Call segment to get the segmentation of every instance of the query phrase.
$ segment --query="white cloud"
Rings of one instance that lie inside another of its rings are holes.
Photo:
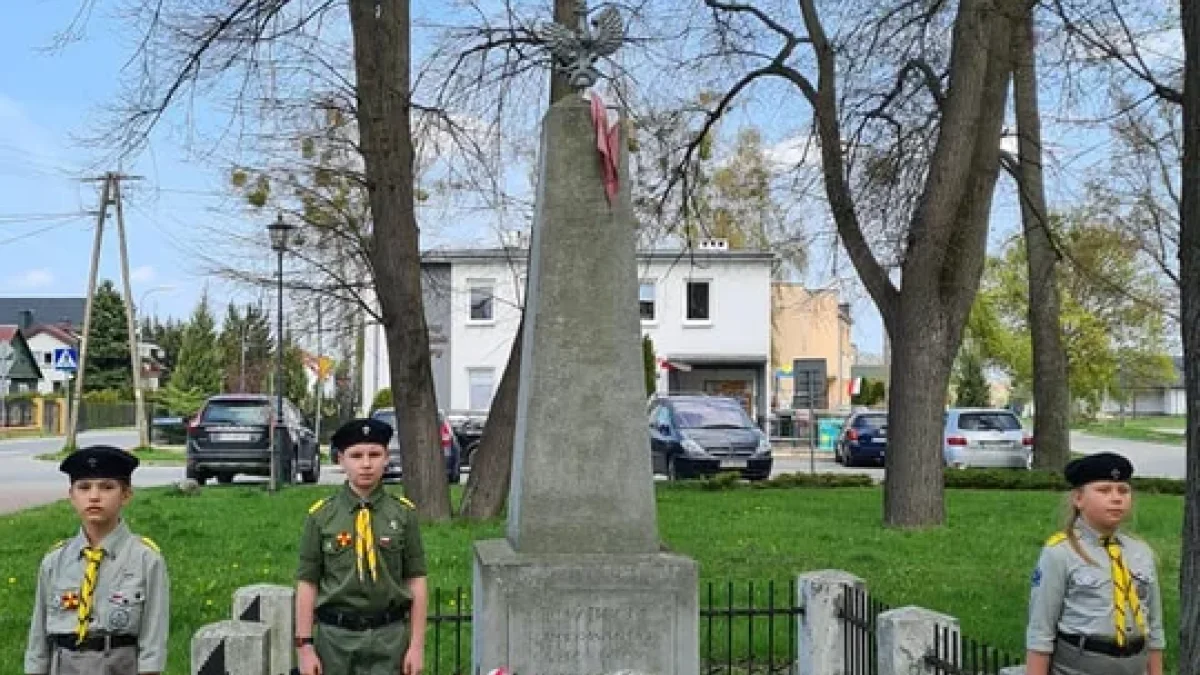
[[[39,268],[30,270],[24,273],[8,279],[5,285],[10,288],[16,290],[29,290],[41,288],[54,284],[54,275],[49,269],[43,268]]]
[[[809,135],[793,136],[765,148],[764,153],[768,161],[780,169],[789,169],[802,164],[819,166],[820,158],[820,149],[816,138]]]
[[[156,271],[151,265],[144,265],[133,269],[130,274],[130,278],[133,283],[146,283],[152,281],[156,276]]]

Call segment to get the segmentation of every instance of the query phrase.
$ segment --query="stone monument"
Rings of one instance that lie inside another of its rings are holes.
[[[574,94],[553,105],[543,120],[536,216],[533,230],[513,466],[506,539],[476,542],[473,585],[473,672],[487,672],[499,667],[523,675],[598,675],[625,670],[663,675],[695,675],[699,671],[697,565],[692,559],[660,552],[646,417],[637,297],[636,232],[631,208],[625,144],[615,148],[616,192],[610,201],[591,103]],[[606,8],[588,30],[585,3],[579,3],[580,28],[572,34],[563,26],[547,32],[550,49],[577,89],[593,84],[595,54],[611,53],[620,18]]]

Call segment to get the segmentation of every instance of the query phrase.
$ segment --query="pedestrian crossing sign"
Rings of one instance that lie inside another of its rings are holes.
[[[58,371],[73,372],[77,370],[77,365],[78,361],[76,351],[72,348],[56,348],[54,351],[54,368]]]

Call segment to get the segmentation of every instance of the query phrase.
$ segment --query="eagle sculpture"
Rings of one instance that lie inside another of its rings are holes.
[[[581,90],[591,87],[600,76],[594,65],[597,60],[615,53],[624,40],[624,24],[617,7],[609,6],[598,12],[589,25],[586,19],[586,3],[580,1],[578,10],[581,20],[579,29],[573,29],[555,22],[543,24],[537,33],[551,55],[555,65],[568,79],[572,87]]]

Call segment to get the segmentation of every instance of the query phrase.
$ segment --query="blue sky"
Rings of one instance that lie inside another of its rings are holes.
[[[98,184],[79,180],[116,167],[100,164],[101,153],[78,142],[118,93],[118,75],[128,57],[134,35],[130,28],[98,9],[80,40],[51,51],[55,36],[71,23],[79,4],[77,0],[27,0],[8,7],[0,53],[0,165],[0,247],[6,263],[0,270],[0,295],[81,295],[85,292],[91,244]],[[209,277],[190,253],[205,246],[208,228],[227,226],[252,232],[265,225],[264,215],[242,213],[231,206],[224,169],[192,153],[164,131],[125,171],[143,177],[125,193],[134,298],[145,299],[141,310],[163,316],[187,316],[205,288],[220,307],[229,300],[250,301],[259,293],[231,286]],[[843,253],[836,263],[838,282],[830,273],[835,266],[829,245],[814,248],[808,282],[818,286],[838,285],[853,303],[854,338],[864,352],[879,353],[882,348],[882,329],[874,306],[853,280],[853,271]],[[996,245],[1013,235],[1018,214],[1010,189],[1004,188],[997,195],[992,241]],[[119,279],[115,229],[107,229],[100,277]],[[1051,182],[1051,199],[1077,198],[1078,184],[1069,171]],[[478,228],[452,228],[441,244],[468,244],[482,241]],[[770,130],[779,111],[761,108],[759,122]],[[211,114],[199,108],[193,121],[201,125],[215,122]]]

